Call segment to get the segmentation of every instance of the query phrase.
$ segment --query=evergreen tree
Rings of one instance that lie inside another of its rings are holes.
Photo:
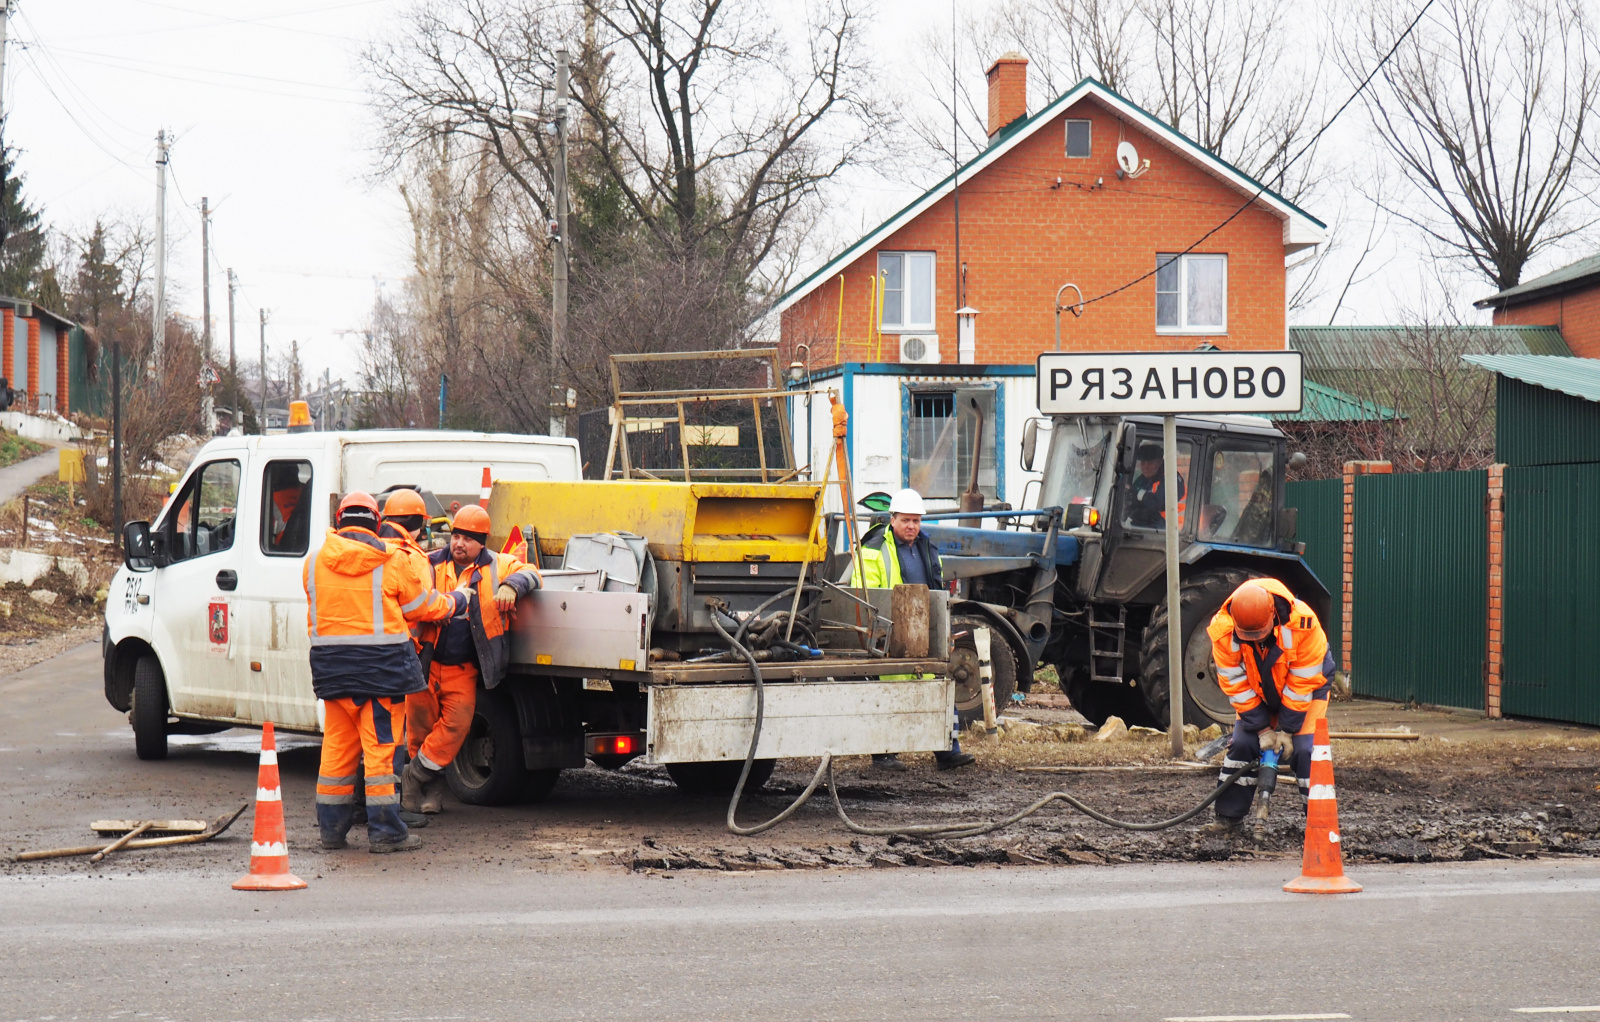
[[[107,230],[102,220],[97,220],[89,237],[79,242],[81,257],[72,285],[70,307],[63,311],[73,318],[96,329],[101,325],[102,317],[108,317],[121,307],[122,270],[107,254]]]
[[[14,151],[0,142],[0,295],[35,299],[46,255],[45,240],[40,211],[30,207],[22,192],[24,176],[15,172]]]

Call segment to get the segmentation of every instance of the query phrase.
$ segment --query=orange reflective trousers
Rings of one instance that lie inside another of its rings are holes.
[[[473,664],[451,665],[434,663],[430,666],[427,690],[406,696],[410,754],[430,770],[441,770],[453,761],[463,744],[472,724],[479,673]]]
[[[402,765],[400,750],[406,745],[406,715],[404,698],[374,697],[359,701],[350,698],[324,699],[325,717],[316,798],[319,824],[325,837],[342,837],[349,828],[356,799],[355,787],[359,768],[364,772],[369,839],[390,842],[403,839],[408,831],[398,815],[398,775]]]

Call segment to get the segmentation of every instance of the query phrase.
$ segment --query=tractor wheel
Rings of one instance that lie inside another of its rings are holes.
[[[978,658],[972,632],[975,627],[989,627],[991,634],[991,669],[996,715],[1002,714],[1010,704],[1017,682],[1017,661],[1010,644],[987,622],[980,618],[963,617],[952,620],[952,630],[969,633],[952,644],[950,666],[951,676],[955,681],[955,706],[962,729],[984,717]]]
[[[1236,719],[1233,707],[1217,682],[1210,639],[1205,630],[1220,607],[1236,588],[1249,579],[1263,577],[1260,573],[1240,568],[1208,571],[1183,580],[1180,588],[1181,632],[1184,637],[1184,721],[1202,727],[1215,723],[1228,726]],[[1140,692],[1158,727],[1165,729],[1169,722],[1168,645],[1168,609],[1164,600],[1156,609],[1144,633],[1141,649]]]
[[[1090,680],[1085,669],[1058,663],[1056,668],[1062,689],[1073,709],[1090,721],[1096,727],[1102,726],[1110,716],[1119,716],[1128,725],[1147,724],[1149,712],[1136,690],[1130,686]]]

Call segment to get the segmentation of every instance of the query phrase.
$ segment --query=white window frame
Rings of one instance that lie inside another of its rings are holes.
[[[937,313],[937,254],[930,251],[879,251],[878,260],[880,287],[887,283],[882,271],[885,258],[901,258],[901,322],[890,322],[887,317],[888,303],[880,298],[881,317],[880,332],[893,334],[908,333],[931,333],[935,331],[935,320]],[[926,322],[907,320],[907,316],[911,304],[909,299],[910,263],[913,258],[928,260],[928,318]]]
[[[1171,259],[1176,259],[1179,279],[1179,325],[1163,325],[1160,321],[1159,298],[1155,304],[1156,330],[1159,335],[1223,335],[1227,333],[1228,286],[1228,261],[1226,253],[1191,253],[1180,255],[1173,253],[1157,253],[1156,260],[1158,271]],[[1190,267],[1191,262],[1204,262],[1209,261],[1220,262],[1222,269],[1222,282],[1221,323],[1192,325],[1188,320]],[[1159,290],[1159,271],[1156,277],[1158,295],[1174,293]]]
[[[1066,159],[1088,159],[1093,153],[1093,124],[1092,120],[1084,118],[1068,118],[1064,120],[1063,149]],[[1069,143],[1071,126],[1076,123],[1080,123],[1087,126],[1089,131],[1089,151],[1077,157],[1071,153]]]

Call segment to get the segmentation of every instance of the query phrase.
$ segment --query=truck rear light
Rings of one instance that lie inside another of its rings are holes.
[[[610,735],[591,735],[586,738],[586,756],[602,755],[633,755],[642,751],[642,736],[635,734],[614,734]]]

